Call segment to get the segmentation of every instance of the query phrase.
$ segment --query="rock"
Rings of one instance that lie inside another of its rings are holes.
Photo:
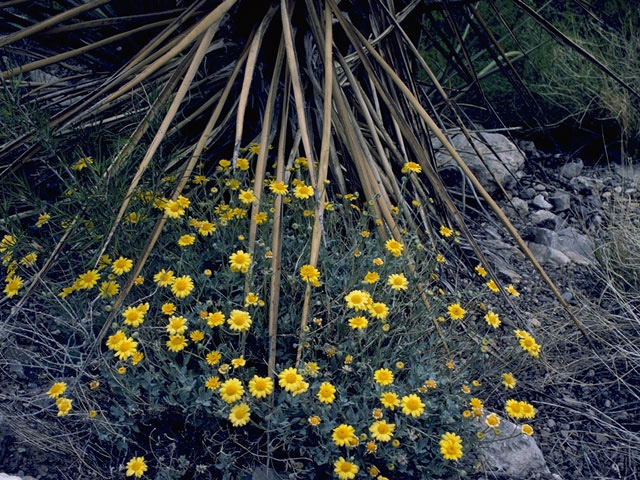
[[[55,76],[48,73],[41,69],[37,69],[30,72],[29,74],[31,81],[37,83],[41,83],[45,84],[55,82],[60,82],[60,77]]]
[[[552,240],[551,247],[555,248],[563,252],[576,263],[585,264],[593,263],[595,260],[593,243],[589,237],[580,233],[572,227],[567,227],[557,231],[557,237]],[[588,263],[584,263],[585,259]]]
[[[552,204],[554,211],[559,212],[567,211],[570,207],[570,193],[563,191],[556,191],[553,195],[548,198],[548,201]]]
[[[545,200],[544,196],[540,194],[539,194],[534,197],[534,198],[532,202],[534,206],[535,206],[540,209],[548,210],[552,208],[552,204],[551,204]]]
[[[584,166],[584,165],[581,159],[577,159],[577,160],[566,164],[561,168],[560,175],[567,179],[571,179],[580,175]]]
[[[593,261],[588,258],[581,255],[575,252],[570,251],[566,251],[568,252],[565,252],[566,256],[570,259],[570,261],[578,265],[587,266],[592,265]]]
[[[530,218],[532,222],[536,227],[540,227],[552,230],[556,230],[555,229],[558,223],[559,219],[556,215],[546,210],[538,210],[532,214]]]
[[[518,197],[513,197],[511,200],[511,204],[512,206],[519,215],[523,216],[527,214],[529,210],[528,205],[528,203],[524,200]]]
[[[537,193],[535,189],[531,187],[527,187],[521,192],[520,193],[520,197],[521,197],[526,200],[530,200],[534,198],[537,194]]]
[[[578,176],[571,179],[569,183],[572,188],[579,194],[584,195],[595,195],[600,193],[604,187],[604,183],[602,180],[594,178],[582,176]]]
[[[569,257],[562,252],[554,248],[544,245],[532,242],[527,245],[538,261],[542,264],[549,264],[561,266],[565,265],[571,261]]]
[[[11,475],[4,473],[0,473],[0,480],[22,480],[21,478],[17,476]]]
[[[534,227],[529,229],[529,237],[533,239],[537,243],[546,246],[551,247],[554,242],[557,242],[557,234],[553,231],[546,228],[540,227]]]
[[[494,176],[507,190],[515,185],[516,181],[514,177],[515,173],[523,167],[525,162],[525,157],[522,151],[505,136],[495,133],[483,133],[482,137],[492,148],[498,156],[494,155],[487,145],[479,139],[477,135],[473,136],[475,146],[483,156],[486,166],[476,153],[463,134],[457,134],[450,138],[452,144],[464,161],[489,193],[494,193],[498,190],[498,186],[494,180]],[[438,141],[434,141],[434,149],[436,149],[436,162],[439,170],[444,171],[452,169],[457,170],[458,166],[445,149]]]
[[[617,186],[615,187],[614,188],[614,192],[618,194],[622,193],[622,188],[621,186]]]
[[[632,184],[640,184],[640,167],[634,164],[626,164],[622,165],[616,165],[615,171],[623,180]]]
[[[521,427],[502,417],[499,426],[500,432],[499,436],[487,431],[484,437],[488,440],[481,448],[481,454],[490,469],[520,478],[530,478],[541,475],[550,475],[551,473],[544,459],[543,455],[534,438],[519,432]],[[482,429],[484,418],[479,420]]]
[[[516,141],[518,146],[523,152],[527,158],[531,158],[539,156],[539,154],[533,141],[523,140]]]
[[[572,293],[567,291],[568,292],[565,292],[561,295],[564,300],[568,303],[570,303],[573,299],[574,297]]]
[[[534,190],[536,190],[538,192],[542,192],[546,191],[547,188],[546,185],[539,183],[535,185],[534,186]]]
[[[503,264],[496,264],[496,271],[500,274],[507,278],[509,283],[516,284],[522,282],[522,276],[518,273]]]

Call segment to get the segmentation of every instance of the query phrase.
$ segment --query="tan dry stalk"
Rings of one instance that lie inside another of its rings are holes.
[[[29,27],[20,30],[12,34],[6,36],[0,39],[0,48],[25,38],[50,27],[74,17],[84,12],[98,7],[112,0],[93,0],[89,2],[61,13]]]
[[[260,210],[262,191],[263,191],[268,151],[269,136],[273,119],[273,115],[276,98],[284,57],[284,43],[282,39],[281,40],[271,80],[271,82],[263,117],[259,151],[255,169],[254,195],[256,199],[252,206],[250,222],[249,240],[248,245],[249,250],[253,255],[255,248],[255,244],[257,232],[257,225],[255,219]],[[245,291],[248,291],[248,278],[245,287]]]
[[[324,89],[322,135],[319,167],[318,171],[316,205],[310,252],[309,264],[315,268],[317,265],[321,240],[323,233],[323,220],[324,204],[326,196],[326,186],[325,181],[327,177],[331,141],[332,111],[333,64],[332,48],[333,44],[332,25],[332,17],[330,8],[325,3],[324,16]],[[308,282],[305,292],[296,359],[296,369],[298,366],[301,358],[308,315],[311,292],[311,286]]]
[[[231,74],[219,101],[201,135],[191,158],[180,179],[172,196],[174,200],[179,196],[200,156],[219,117],[233,85],[239,73],[241,67],[246,60],[248,50],[245,50],[239,58]],[[125,296],[130,290],[136,277],[141,273],[143,267],[158,239],[165,224],[167,219],[164,214],[157,221],[151,234],[144,247],[141,255],[117,300],[108,318],[105,322],[94,343],[92,350],[97,348],[106,334],[117,309],[124,301]]]
[[[282,226],[282,214],[283,200],[281,195],[277,195],[274,204],[274,218],[271,249],[272,255],[271,267],[272,271],[270,286],[269,314],[268,325],[269,347],[268,368],[269,378],[273,380],[275,375],[277,347],[277,327],[281,274]],[[289,105],[288,101],[291,87],[290,76],[285,72],[284,92],[283,99],[285,99],[282,111],[279,140],[277,154],[276,181],[280,182],[284,181],[285,167],[285,149],[287,134]]]
[[[238,109],[236,119],[236,127],[234,147],[232,159],[232,167],[235,172],[244,125],[244,118],[256,63],[258,55],[264,35],[278,7],[273,5],[263,18],[251,43],[249,49],[249,55],[246,64],[244,77],[239,98]]]
[[[313,151],[310,139],[305,112],[305,102],[301,84],[297,58],[293,43],[293,39],[292,26],[290,21],[289,10],[292,10],[296,2],[290,2],[286,0],[281,0],[281,8],[282,26],[284,34],[287,62],[292,84],[294,95],[297,116],[308,167],[316,201],[317,201],[317,190]]]
[[[590,343],[590,338],[585,328],[573,313],[554,283],[529,249],[522,238],[501,209],[480,183],[473,173],[465,163],[443,133],[410,90],[389,65],[356,29],[351,32],[358,36],[361,43],[392,80],[394,84],[398,87],[424,121],[472,183],[476,189],[489,205],[501,222],[547,284],[551,289],[570,317],[572,321]],[[345,30],[350,30],[341,14],[335,13]],[[332,5],[334,11],[338,10],[334,0],[328,0]]]
[[[137,33],[164,25],[171,23],[173,19],[168,19],[141,26],[132,30],[118,34],[112,36],[79,48],[72,50],[50,57],[28,63],[0,73],[0,80],[4,80],[50,65],[78,56],[97,48],[101,47],[128,37]]]

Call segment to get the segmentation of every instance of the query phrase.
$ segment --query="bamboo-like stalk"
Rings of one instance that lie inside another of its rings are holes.
[[[330,7],[325,4],[324,13],[324,78],[323,91],[324,95],[322,132],[318,176],[316,183],[317,189],[314,222],[312,233],[309,260],[310,266],[317,267],[321,240],[323,233],[323,221],[324,203],[326,196],[326,186],[325,181],[327,177],[331,139],[332,100],[333,78],[334,78],[332,49],[333,45],[332,24],[332,19]],[[300,324],[298,345],[296,357],[296,369],[298,366],[301,358],[308,316],[311,293],[311,284],[307,283],[304,296],[302,316]]]
[[[193,55],[188,69],[168,110],[145,155],[140,163],[136,172],[130,184],[117,214],[102,246],[98,258],[103,254],[110,242],[125,213],[131,199],[145,171],[152,159],[165,136],[170,124],[177,113],[180,106],[198,69],[213,36],[217,30],[219,23],[214,23],[208,28]],[[122,295],[117,299],[123,298]]]
[[[172,79],[165,84],[162,90],[156,99],[125,144],[117,154],[114,159],[106,170],[104,175],[107,180],[113,176],[113,174],[117,172],[121,162],[131,153],[151,126],[153,120],[160,111],[165,105],[173,93],[175,86],[187,67],[187,63],[183,62],[179,68],[172,74]]]
[[[52,35],[80,30],[96,29],[97,28],[121,23],[134,22],[152,19],[165,16],[169,16],[185,11],[184,7],[160,12],[116,17],[84,21],[73,24],[56,27],[44,30],[40,34]]]
[[[28,37],[36,33],[81,14],[86,11],[91,10],[111,1],[112,0],[93,0],[89,2],[61,13],[29,27],[20,30],[12,34],[6,36],[0,39],[0,48]]]
[[[246,64],[244,76],[238,104],[238,112],[236,118],[236,129],[232,160],[232,167],[235,172],[244,126],[244,118],[252,82],[254,75],[254,71],[258,55],[264,35],[278,7],[272,6],[261,21],[256,33],[253,37],[249,50],[249,55]]]
[[[247,56],[249,50],[245,50],[239,58],[220,97],[219,101],[202,133],[191,157],[172,195],[174,200],[180,195],[194,168],[202,152],[227,100],[232,87]],[[141,272],[144,265],[155,245],[168,218],[163,214],[156,223],[153,230],[144,247],[140,256],[119,296],[116,301],[112,310],[95,340],[92,351],[98,347],[106,334],[113,318],[133,285],[135,279]],[[211,37],[207,44],[203,38],[201,46],[206,44],[205,51],[216,29],[215,25],[211,27]]]
[[[260,210],[267,161],[269,137],[271,130],[274,109],[282,68],[284,56],[284,42],[281,40],[276,59],[262,122],[262,129],[259,143],[260,147],[255,168],[254,195],[256,199],[252,205],[250,221],[248,248],[251,253],[254,254],[257,231],[257,224],[255,219]],[[248,292],[248,283],[245,288]]]
[[[147,78],[167,63],[172,60],[198,38],[210,27],[215,24],[218,24],[224,15],[235,4],[237,0],[224,0],[220,5],[211,12],[195,26],[191,28],[188,32],[176,45],[150,65],[141,73],[114,92],[96,104],[99,105],[107,103],[121,96],[135,86]]]
[[[268,370],[269,378],[273,380],[275,376],[277,349],[278,316],[281,275],[282,237],[282,220],[283,200],[281,195],[277,195],[274,204],[274,211],[271,252],[272,252],[269,308],[268,327],[269,346],[268,363]],[[288,72],[285,72],[284,90],[280,132],[277,153],[276,181],[280,182],[284,181],[285,169],[285,149],[287,136],[290,86],[290,78]],[[273,395],[270,402],[274,400]]]
[[[302,140],[306,157],[314,194],[317,202],[317,188],[314,162],[314,158],[305,111],[305,103],[304,96],[301,84],[297,58],[293,43],[293,35],[289,12],[296,3],[285,0],[281,0],[281,8],[282,26],[284,34],[287,62],[293,89],[299,128],[302,134]]]
[[[585,328],[573,313],[569,305],[564,299],[554,283],[532,253],[522,238],[502,210],[484,188],[443,133],[410,90],[389,65],[356,29],[350,29],[344,18],[338,10],[334,0],[326,0],[331,3],[338,18],[345,31],[350,30],[359,40],[369,53],[383,69],[396,86],[400,89],[431,130],[465,174],[502,223],[557,298],[576,326],[590,343],[590,338]]]
[[[165,25],[169,24],[174,20],[168,19],[141,26],[129,31],[118,34],[112,36],[79,48],[72,50],[50,57],[40,60],[28,63],[0,73],[0,79],[4,80],[38,69],[60,62],[64,60],[78,56],[90,51],[118,41],[143,31],[159,27]]]

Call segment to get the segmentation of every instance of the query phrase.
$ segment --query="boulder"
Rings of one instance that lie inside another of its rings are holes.
[[[570,207],[570,193],[563,191],[557,191],[547,199],[553,205],[553,210],[557,212],[562,212],[568,210]]]
[[[532,242],[527,245],[538,261],[542,264],[562,266],[565,265],[572,260],[562,252],[554,248],[534,242]]]
[[[575,190],[575,192],[581,195],[597,195],[601,192],[604,187],[604,182],[600,179],[583,176],[578,176],[571,179],[569,183],[571,187]]]
[[[487,145],[479,139],[477,135],[472,136],[474,143],[484,160],[484,164],[464,135],[460,133],[453,135],[450,139],[453,146],[470,169],[476,176],[485,189],[490,193],[495,193],[499,188],[493,177],[507,189],[515,185],[516,181],[514,177],[517,171],[523,167],[526,159],[522,151],[505,136],[495,133],[482,133],[484,139],[498,155],[494,155]],[[438,141],[434,139],[434,148],[436,152],[436,163],[439,171],[457,170],[458,166],[450,155]]]
[[[576,263],[586,265],[595,262],[594,249],[594,245],[591,239],[586,235],[580,233],[572,227],[567,227],[557,231],[557,235],[553,240],[551,246],[561,251]]]
[[[538,210],[532,214],[530,218],[532,222],[535,226],[552,230],[556,230],[555,229],[559,222],[559,217],[552,213],[546,210]]]
[[[491,431],[485,433],[485,439],[489,440],[481,447],[481,454],[489,469],[519,478],[532,478],[551,474],[543,455],[533,436],[529,436],[520,432],[521,427],[502,417],[498,428],[500,432],[497,436]],[[482,418],[479,427],[483,429],[484,418]]]
[[[584,166],[584,165],[581,159],[577,159],[577,160],[566,164],[561,168],[560,175],[567,179],[571,179],[580,175]]]
[[[513,197],[511,200],[511,205],[519,215],[523,216],[527,214],[529,210],[527,201],[517,197]]]
[[[534,198],[532,202],[534,206],[535,206],[540,209],[548,210],[552,208],[552,204],[546,201],[546,200],[542,194],[537,194]]]

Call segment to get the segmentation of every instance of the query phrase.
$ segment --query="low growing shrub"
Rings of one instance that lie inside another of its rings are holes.
[[[235,169],[224,159],[209,171],[195,172],[183,197],[167,200],[177,178],[158,174],[139,188],[105,252],[100,251],[111,226],[111,211],[123,189],[116,178],[105,191],[95,189],[107,166],[98,156],[75,159],[58,200],[12,222],[0,245],[6,272],[2,350],[3,364],[20,363],[34,395],[13,397],[12,416],[22,411],[23,424],[40,425],[42,432],[61,432],[44,446],[74,454],[101,466],[86,475],[168,478],[240,478],[261,464],[296,479],[331,475],[338,478],[443,478],[474,469],[477,449],[500,429],[498,411],[524,423],[535,417],[535,408],[518,396],[517,376],[539,357],[540,347],[530,334],[500,312],[501,296],[482,266],[477,266],[478,284],[458,287],[453,277],[459,233],[444,225],[434,235],[432,246],[422,245],[417,236],[405,230],[382,240],[382,222],[355,193],[326,204],[323,242],[316,268],[308,263],[314,216],[314,196],[304,158],[295,159],[281,184],[268,175],[257,217],[249,219],[254,201],[253,160],[259,147],[252,144]],[[161,236],[123,304],[114,312],[115,301],[142,252],[155,223],[163,214],[168,219]],[[15,308],[50,253],[53,266],[24,303]],[[274,217],[282,205],[281,253],[274,249]],[[257,223],[255,249],[249,251],[250,221]],[[70,238],[61,251],[54,248],[64,234]],[[522,424],[522,435],[534,432],[528,424]],[[520,294],[510,285],[514,301]]]

